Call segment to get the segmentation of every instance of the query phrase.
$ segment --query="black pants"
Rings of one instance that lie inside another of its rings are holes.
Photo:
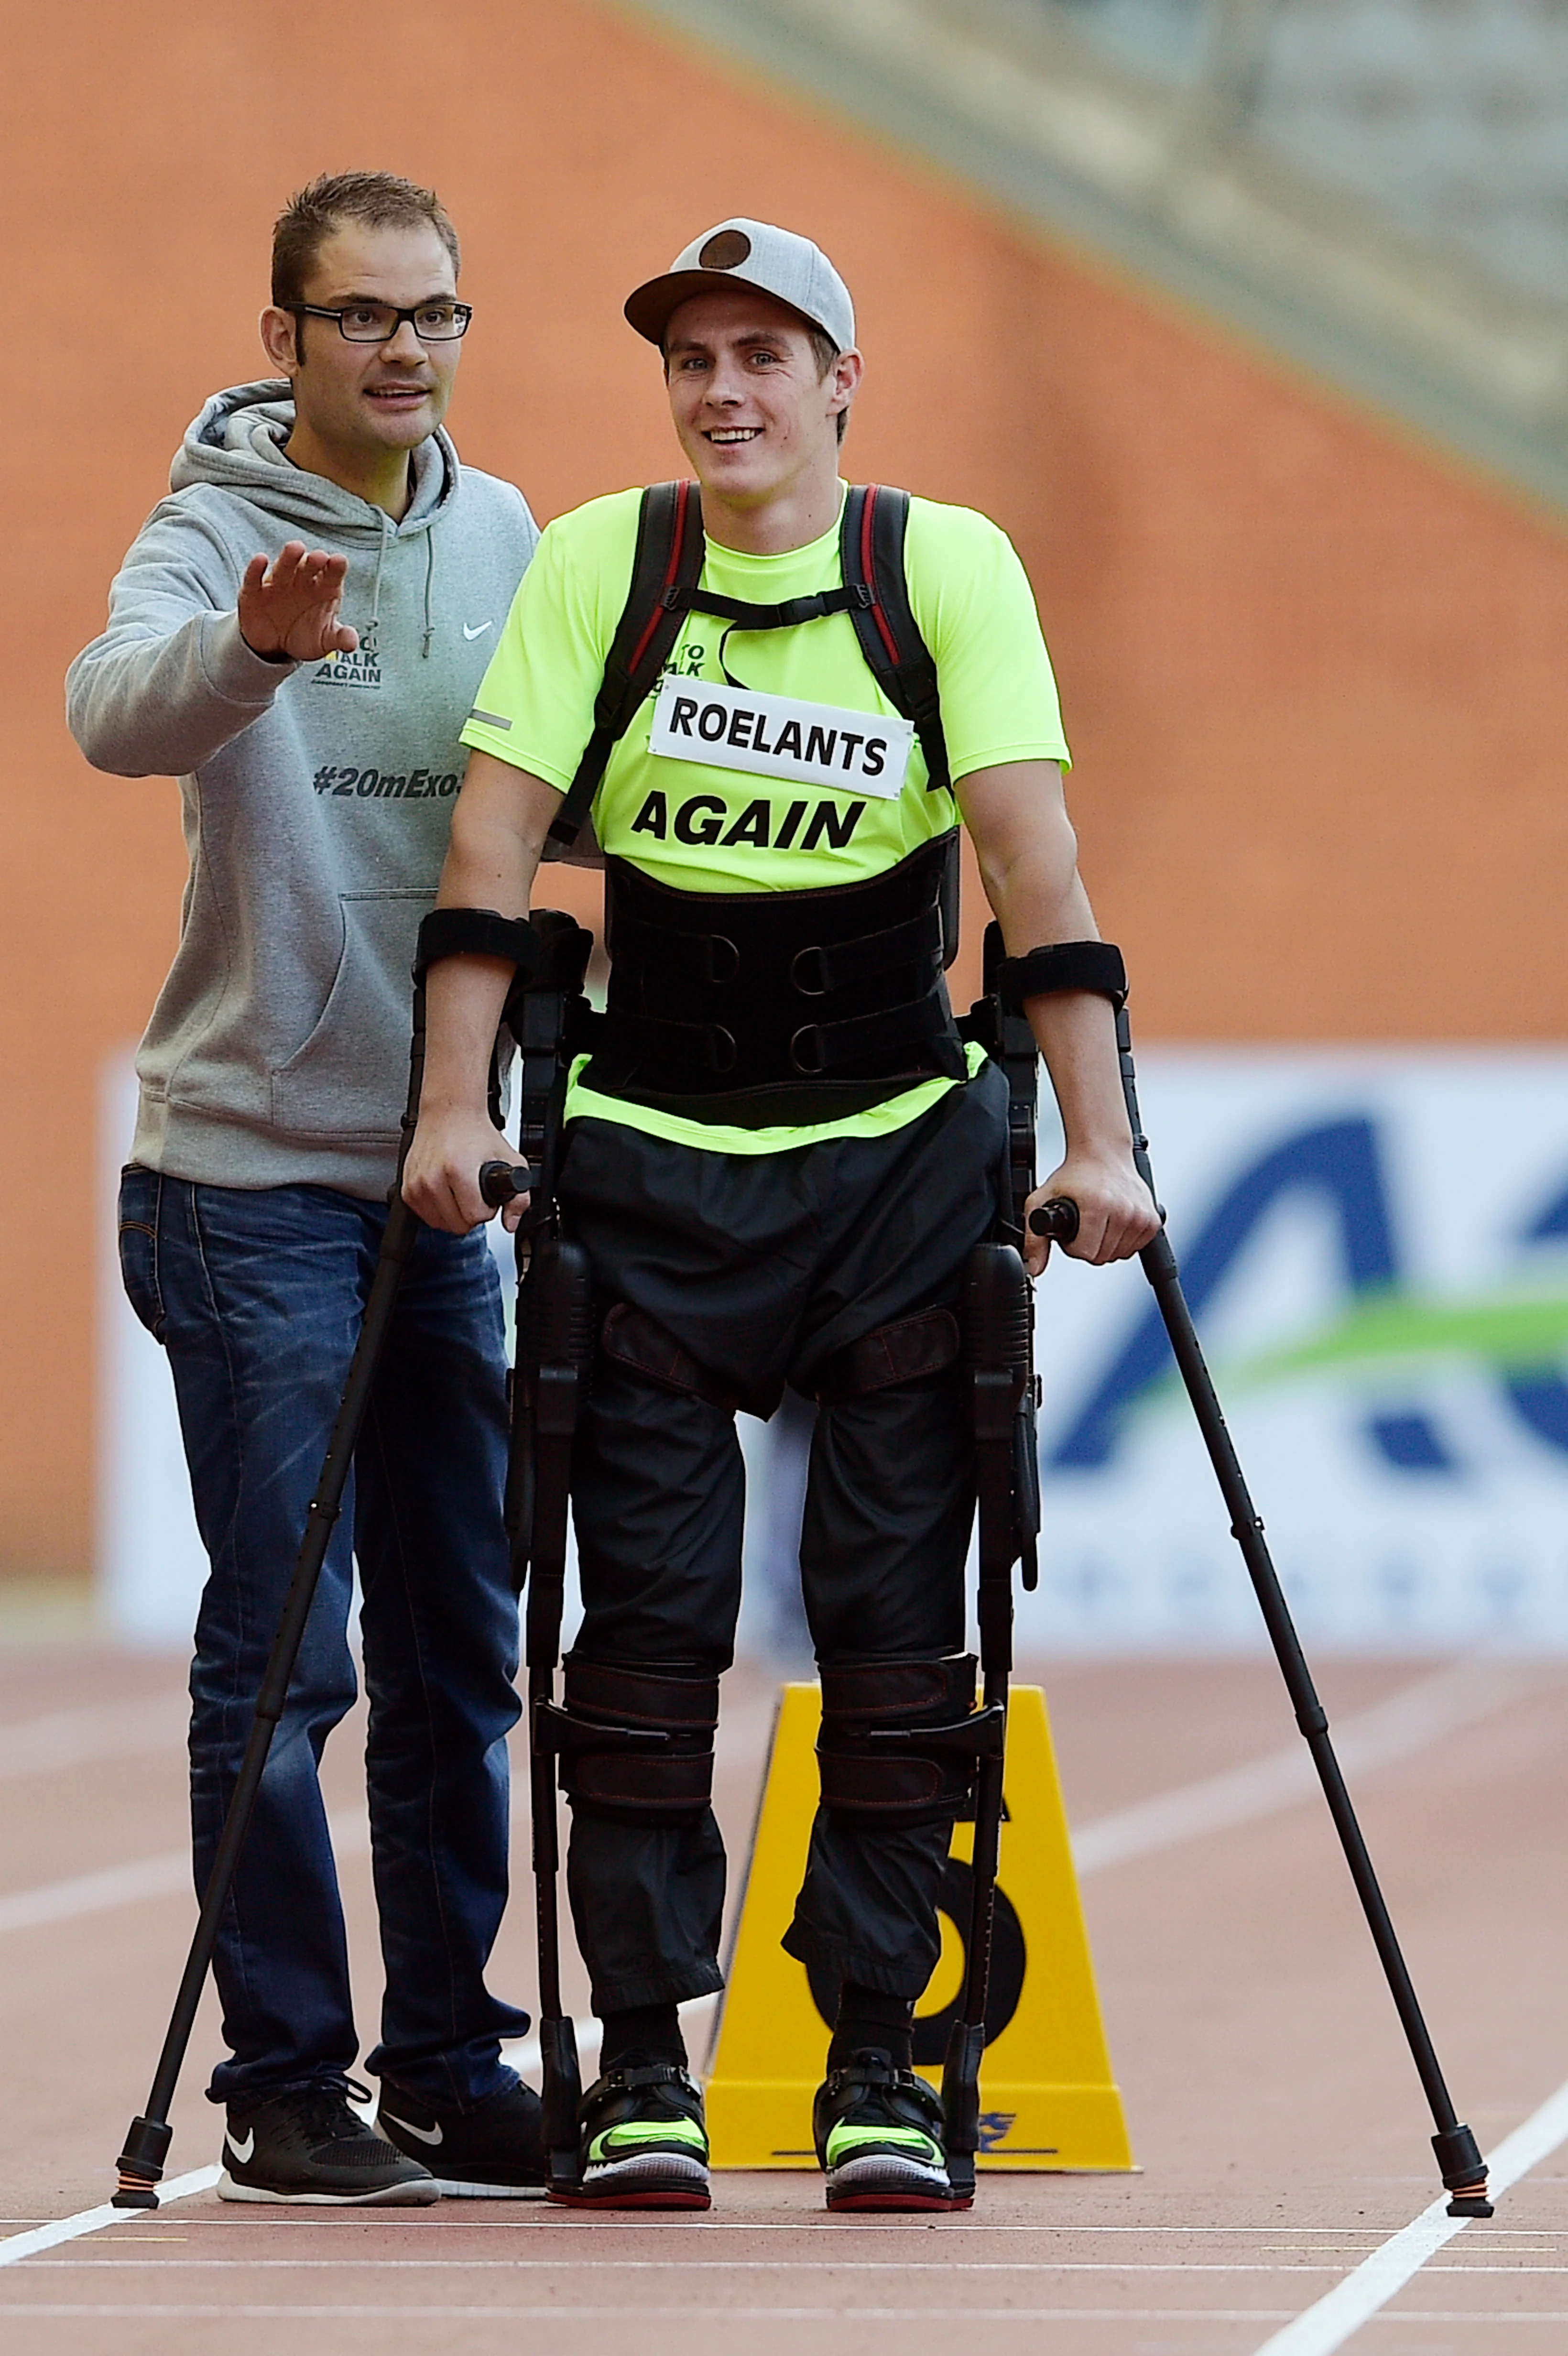
[[[1006,1140],[1007,1093],[1001,1074],[989,1066],[913,1123],[881,1139],[837,1140],[773,1155],[709,1154],[592,1119],[572,1124],[560,1193],[571,1231],[591,1255],[601,1307],[624,1300],[654,1318],[737,1396],[765,1409],[787,1378],[805,1387],[840,1348],[897,1318],[956,1298],[967,1253],[991,1228]],[[667,1388],[601,1353],[574,1467],[573,1506],[585,1610],[575,1656],[672,1671],[729,1666],[740,1601],[744,1473],[731,1414],[699,1398]],[[973,1511],[971,1445],[957,1368],[941,1374],[823,1408],[814,1439],[800,1552],[805,1610],[818,1661],[941,1655],[963,1649],[964,1572]],[[599,2013],[715,1991],[726,1858],[711,1813],[687,1827],[635,1827],[575,1806],[567,1877],[577,1933]],[[923,1990],[939,1954],[936,1901],[951,1826],[869,1829],[819,1809],[786,1949],[829,1982],[848,1978],[912,1999]]]

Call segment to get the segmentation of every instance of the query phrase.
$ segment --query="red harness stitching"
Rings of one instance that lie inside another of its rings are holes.
[[[899,649],[889,626],[879,598],[872,553],[872,531],[875,504],[880,487],[868,486],[862,514],[861,539],[861,562],[863,578],[871,588],[873,601],[871,609],[891,663],[897,669],[899,663]]]
[[[679,574],[686,530],[690,484],[683,480],[677,487],[677,509],[671,551],[663,586],[666,591],[674,585]],[[635,677],[654,635],[663,618],[665,608],[657,603],[628,666],[629,673]]]

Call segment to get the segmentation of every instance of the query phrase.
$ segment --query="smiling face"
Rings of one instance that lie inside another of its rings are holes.
[[[262,337],[272,359],[293,383],[298,428],[314,445],[359,468],[416,447],[434,431],[446,412],[462,345],[458,340],[421,345],[408,321],[384,344],[357,344],[343,337],[336,322],[270,309],[262,316]],[[453,261],[440,235],[431,225],[373,228],[351,220],[342,223],[323,241],[302,292],[302,301],[339,310],[362,300],[409,309],[456,293]]]
[[[672,314],[665,341],[666,369],[673,420],[684,451],[701,486],[739,509],[763,506],[792,494],[825,469],[837,481],[837,420],[860,380],[860,355],[844,352],[824,373],[807,329],[796,314],[764,294],[739,285],[694,296]]]

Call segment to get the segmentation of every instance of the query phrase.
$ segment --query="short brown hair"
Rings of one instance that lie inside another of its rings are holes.
[[[819,378],[824,379],[836,365],[840,354],[839,348],[827,331],[808,321],[806,327],[809,341],[818,367]],[[843,444],[848,428],[849,412],[847,407],[837,414],[836,424],[837,439],[839,444]]]
[[[272,265],[272,304],[284,309],[304,300],[304,287],[326,239],[345,221],[353,220],[368,228],[431,226],[437,231],[452,260],[454,276],[460,269],[460,248],[456,232],[435,192],[400,176],[382,172],[350,172],[321,176],[292,197],[274,226]]]

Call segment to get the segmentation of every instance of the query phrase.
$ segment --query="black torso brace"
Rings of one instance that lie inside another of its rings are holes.
[[[606,914],[611,968],[607,1012],[585,1083],[648,1105],[751,1127],[835,1118],[881,1101],[930,1076],[963,1080],[968,1070],[943,977],[957,945],[957,830],[916,850],[891,871],[864,882],[808,891],[727,894],[685,892],[656,883],[624,860],[608,858]]]

